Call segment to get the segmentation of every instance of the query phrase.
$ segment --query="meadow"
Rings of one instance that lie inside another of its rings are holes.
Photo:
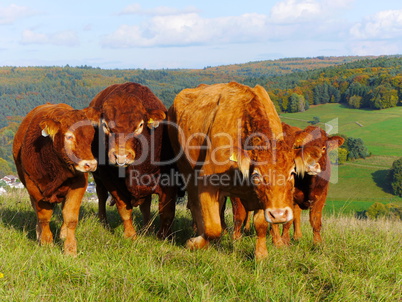
[[[293,242],[290,247],[277,249],[268,241],[269,258],[257,262],[253,255],[255,240],[254,234],[247,235],[238,241],[233,241],[230,236],[232,226],[229,208],[226,214],[229,225],[228,233],[206,250],[190,251],[184,248],[185,242],[192,234],[190,215],[184,204],[178,204],[173,238],[165,241],[156,239],[155,232],[159,221],[156,216],[153,226],[142,231],[137,240],[133,241],[122,238],[122,229],[116,209],[109,207],[110,229],[106,229],[99,223],[96,215],[97,204],[84,201],[77,233],[79,255],[75,258],[62,255],[62,242],[56,238],[53,246],[39,246],[35,239],[35,216],[29,203],[27,194],[23,191],[0,197],[0,301],[197,301],[400,301],[402,297],[402,222],[387,220],[358,220],[351,215],[324,214],[324,243],[319,246],[312,246],[312,232],[304,214],[302,228],[305,235],[300,242]],[[61,222],[60,211],[57,210],[50,226],[57,237]],[[141,219],[136,208],[136,224],[141,226]],[[155,203],[152,212],[156,211]]]
[[[361,110],[351,109],[341,104],[327,104],[315,106],[304,112],[287,114],[281,114],[281,119],[286,123],[303,128],[309,125],[307,121],[312,121],[315,116],[320,118],[321,122],[319,125],[327,129],[331,129],[330,134],[340,133],[352,137],[362,139],[371,154],[369,158],[347,162],[333,169],[334,174],[328,196],[327,211],[331,211],[334,207],[338,210],[342,210],[347,212],[366,209],[375,202],[402,202],[402,198],[393,196],[387,176],[393,162],[402,156],[402,107],[397,107],[381,110]]]

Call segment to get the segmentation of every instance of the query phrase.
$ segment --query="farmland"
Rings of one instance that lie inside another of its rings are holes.
[[[328,199],[327,210],[331,209],[331,203],[337,208],[341,208],[345,205],[354,206],[350,204],[355,201],[365,201],[367,207],[374,202],[387,202],[402,201],[402,199],[398,198],[391,194],[389,183],[387,179],[387,175],[393,161],[402,157],[402,107],[397,107],[381,110],[358,110],[348,108],[341,104],[328,104],[324,105],[314,106],[304,112],[280,115],[283,121],[295,126],[303,128],[308,125],[307,121],[311,121],[315,116],[320,118],[322,127],[325,127],[324,123],[329,123],[328,129],[334,127],[330,134],[341,133],[350,137],[361,138],[373,156],[367,158],[345,163],[335,168],[334,173],[338,172],[338,179],[331,184]]]

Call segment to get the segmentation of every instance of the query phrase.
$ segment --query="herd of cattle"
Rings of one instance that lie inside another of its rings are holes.
[[[209,241],[220,237],[225,228],[224,209],[228,196],[232,204],[234,223],[234,238],[241,237],[241,228],[249,221],[248,216],[253,212],[257,240],[255,252],[256,259],[267,257],[266,239],[269,228],[275,246],[290,244],[289,228],[294,225],[294,239],[301,238],[300,219],[302,209],[309,209],[315,244],[321,242],[320,234],[323,208],[327,194],[330,175],[329,151],[343,144],[343,138],[338,136],[329,137],[321,128],[310,126],[303,130],[281,122],[273,104],[264,88],[258,85],[253,88],[232,82],[227,84],[201,85],[193,89],[185,89],[178,94],[169,111],[148,87],[135,83],[112,85],[100,92],[85,109],[76,110],[65,104],[47,104],[36,107],[23,120],[14,138],[13,154],[19,176],[29,193],[31,202],[37,216],[37,238],[41,244],[53,243],[53,235],[49,226],[55,204],[61,203],[63,220],[60,236],[64,241],[64,254],[77,255],[75,232],[82,199],[86,189],[89,171],[93,174],[99,201],[99,219],[106,224],[106,199],[111,195],[123,222],[125,238],[136,238],[132,215],[133,207],[139,206],[146,224],[149,220],[152,193],[159,195],[160,238],[167,238],[172,232],[177,195],[187,191],[188,204],[198,236],[189,239],[186,246],[190,249],[200,249],[208,246]],[[282,235],[279,227],[283,223]]]

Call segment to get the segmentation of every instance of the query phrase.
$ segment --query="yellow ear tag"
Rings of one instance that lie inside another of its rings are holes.
[[[232,153],[232,154],[229,159],[229,160],[234,162],[238,162],[237,155],[234,153]]]
[[[150,118],[147,123],[148,128],[150,129],[157,128],[159,126],[160,122],[158,121],[156,121],[151,118]]]

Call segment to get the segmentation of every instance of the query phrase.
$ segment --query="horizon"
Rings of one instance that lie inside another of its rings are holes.
[[[212,66],[206,66],[199,68],[149,68],[104,68],[97,66],[83,65],[71,66],[70,64],[62,65],[47,65],[25,66],[19,66],[1,65],[0,68],[73,68],[84,69],[86,68],[91,69],[114,70],[138,70],[136,69],[152,71],[167,70],[201,70],[205,69],[214,68],[225,67],[233,65],[242,65],[258,63],[268,61],[278,61],[303,60],[318,59],[325,58],[323,59],[334,58],[344,58],[355,57],[363,59],[376,59],[382,57],[402,57],[402,54],[391,54],[387,55],[368,55],[362,56],[354,55],[346,56],[348,55],[332,56],[326,56],[304,57],[291,57],[253,61],[234,63]]]

